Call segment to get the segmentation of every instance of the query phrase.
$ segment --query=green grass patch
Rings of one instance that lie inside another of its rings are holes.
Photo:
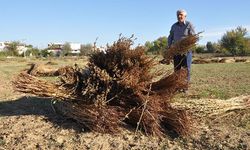
[[[250,63],[232,63],[228,64],[226,63],[222,64],[218,64],[214,63],[215,64],[202,64],[192,65],[191,85],[191,89],[193,92],[201,97],[206,98],[216,98],[225,99],[238,96],[241,95],[249,95],[250,93]]]
[[[250,95],[250,63],[214,63],[212,64],[193,64],[192,66],[191,77],[190,92],[197,97],[202,98],[213,98],[226,99],[237,96],[242,95]],[[1,80],[5,83],[9,83],[12,78],[22,70],[30,67],[26,64],[35,63],[41,63],[45,64],[48,62],[53,62],[53,67],[59,67],[68,65],[73,66],[75,63],[82,67],[86,65],[86,59],[78,59],[74,58],[70,59],[69,58],[61,59],[54,59],[50,58],[46,59],[29,59],[21,60],[21,58],[15,59],[6,59],[0,62],[0,74]],[[162,70],[169,73],[173,72],[173,65],[165,65],[161,64],[154,68],[153,71],[158,70]],[[55,77],[42,77],[49,81],[55,81],[58,79]],[[0,96],[6,95],[6,89],[2,92],[1,90]]]

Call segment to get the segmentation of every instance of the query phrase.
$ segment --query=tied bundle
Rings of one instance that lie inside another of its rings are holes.
[[[164,50],[163,57],[164,59],[160,62],[163,62],[167,63],[171,61],[175,55],[182,55],[186,53],[193,47],[194,47],[199,39],[199,34],[201,33],[203,32],[199,32],[198,34],[190,35],[189,35],[182,39],[178,41],[173,44],[165,51]]]
[[[127,38],[121,37],[104,51],[95,51],[90,57],[86,68],[80,68],[77,66],[69,66],[65,67],[60,75],[60,81],[55,83],[48,82],[31,75],[27,72],[20,73],[13,82],[14,87],[18,92],[28,93],[44,97],[50,97],[58,100],[61,104],[60,111],[66,116],[72,118],[84,127],[96,132],[109,133],[118,133],[122,128],[133,127],[136,132],[141,131],[148,135],[164,136],[168,134],[173,133],[180,135],[187,135],[190,130],[190,115],[184,110],[173,108],[170,103],[170,100],[179,89],[187,86],[185,80],[186,70],[181,70],[169,75],[164,76],[159,80],[153,83],[153,79],[160,75],[156,72],[151,71],[157,64],[154,60],[146,55],[144,46],[138,46],[132,49],[133,42],[132,38]]]

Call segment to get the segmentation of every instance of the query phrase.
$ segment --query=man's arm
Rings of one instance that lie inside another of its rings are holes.
[[[195,35],[195,31],[194,27],[192,23],[190,23],[189,26],[190,26],[189,35]]]
[[[168,37],[168,47],[170,47],[172,45],[173,41],[174,34],[173,31],[173,27],[172,25],[169,36]]]

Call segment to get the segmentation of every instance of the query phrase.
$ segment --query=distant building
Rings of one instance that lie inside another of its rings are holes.
[[[60,55],[60,54],[63,49],[63,45],[65,44],[61,43],[49,43],[48,46],[48,52],[51,52],[55,54],[56,55]]]
[[[58,55],[62,52],[63,48],[63,47],[65,43],[49,43],[48,46],[48,50],[49,52],[53,52],[53,53]],[[81,45],[80,43],[69,43],[71,50],[71,52],[69,53],[74,54],[78,54],[80,53]]]
[[[21,55],[25,53],[28,49],[25,44],[21,44],[21,42],[18,46],[17,44],[17,50],[19,55]],[[7,51],[8,49],[8,44],[12,43],[10,42],[0,42],[0,51]]]
[[[0,42],[0,52],[6,50],[6,46],[5,42]]]
[[[70,52],[73,54],[79,54],[80,53],[81,45],[80,43],[69,43],[70,46],[72,51]]]

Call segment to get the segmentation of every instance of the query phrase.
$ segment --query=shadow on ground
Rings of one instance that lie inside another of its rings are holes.
[[[73,129],[77,131],[82,131],[83,126],[77,124],[77,122],[72,119],[66,117],[61,114],[57,110],[55,106],[55,104],[53,104],[53,100],[48,98],[30,97],[22,97],[16,100],[4,101],[0,101],[0,117],[9,116],[23,116],[27,115],[44,116],[45,121],[49,121],[52,122],[55,126],[59,126],[63,128],[69,129]],[[56,107],[60,106],[60,102],[56,102]]]

